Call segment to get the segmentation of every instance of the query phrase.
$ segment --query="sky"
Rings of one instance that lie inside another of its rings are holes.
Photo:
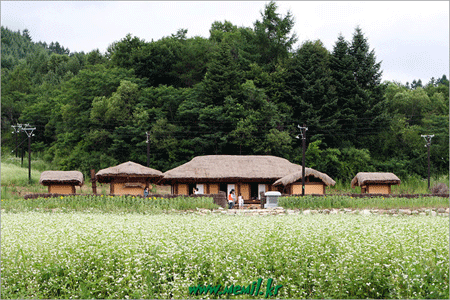
[[[97,48],[104,54],[109,45],[124,38],[128,33],[146,41],[158,40],[163,37],[176,33],[179,28],[188,29],[187,37],[200,36],[208,38],[211,25],[214,21],[228,21],[238,26],[252,27],[256,20],[261,20],[261,13],[268,1],[1,1],[1,25],[15,31],[28,29],[34,42],[58,42],[72,52],[89,52]],[[449,78],[449,1],[277,1],[278,12],[285,16],[289,10],[294,17],[295,23],[293,31],[298,35],[298,41],[294,48],[298,48],[306,40],[320,40],[328,50],[332,51],[339,35],[342,34],[347,41],[351,41],[356,27],[360,26],[370,46],[375,52],[377,62],[381,61],[382,79],[404,83],[419,79],[425,84],[433,77],[438,78],[445,74]]]

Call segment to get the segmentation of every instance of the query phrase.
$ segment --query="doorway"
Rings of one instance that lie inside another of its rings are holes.
[[[255,200],[259,198],[258,196],[259,194],[259,190],[258,183],[251,183],[250,186],[250,199]]]
[[[196,186],[196,184],[189,184],[188,189],[189,195],[195,194],[194,193],[194,189]]]
[[[226,193],[227,194],[228,194],[227,191],[227,184],[225,183],[220,183],[219,187],[219,191],[222,191]]]

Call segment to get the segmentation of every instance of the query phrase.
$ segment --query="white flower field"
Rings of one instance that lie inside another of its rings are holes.
[[[449,294],[449,219],[441,217],[419,216],[402,217],[347,215],[307,215],[249,216],[174,214],[145,215],[139,214],[75,213],[6,212],[1,215],[1,298],[112,298],[116,299],[137,298],[193,298],[198,297],[227,298],[215,295],[201,296],[189,295],[189,287],[196,285],[247,285],[261,277],[265,282],[270,277],[276,285],[284,285],[278,292],[277,298],[447,298]],[[258,298],[251,295],[233,295],[232,298]]]

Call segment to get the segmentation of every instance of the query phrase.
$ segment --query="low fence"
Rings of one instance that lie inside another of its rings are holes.
[[[194,197],[192,198],[201,197],[209,197],[213,198],[214,203],[224,208],[227,206],[227,200],[225,192],[220,192],[217,194],[201,194],[186,196],[184,197]],[[54,198],[72,196],[95,196],[92,194],[66,194],[44,193],[39,194],[28,194],[24,196],[24,199],[50,198]],[[182,195],[164,194],[149,194],[147,198],[152,198],[154,197],[159,198],[170,199],[174,198],[183,197]],[[112,195],[107,196],[131,196],[143,198],[145,197],[141,195]]]

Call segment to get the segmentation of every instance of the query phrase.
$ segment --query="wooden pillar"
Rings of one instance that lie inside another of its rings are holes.
[[[110,183],[110,193],[111,195],[114,194],[114,181],[113,179]]]
[[[95,194],[96,196],[97,192],[96,183],[97,181],[95,173],[95,170],[93,169],[90,170],[92,186],[93,194]]]

